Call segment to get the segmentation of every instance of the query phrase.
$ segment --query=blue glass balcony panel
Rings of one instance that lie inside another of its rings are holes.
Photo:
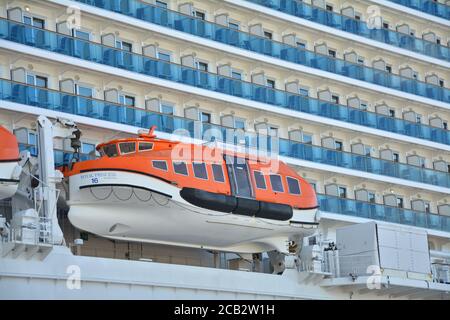
[[[205,38],[295,63],[383,86],[440,101],[450,102],[450,90],[427,83],[378,70],[373,68],[323,55],[254,35],[232,29],[206,21],[141,2],[137,0],[105,0],[101,1],[89,0],[75,0],[105,9],[115,11],[149,22],[188,33]],[[371,29],[370,34],[375,34],[379,39],[384,33],[388,33],[389,38],[399,38],[399,44],[420,42],[430,55],[436,51],[442,59],[450,60],[450,49],[446,47],[398,33],[385,30],[377,30]],[[410,45],[412,51],[420,52],[420,49]],[[321,11],[314,9],[317,14],[321,17]],[[116,8],[126,7],[125,12]],[[123,6],[118,6],[119,1]],[[336,16],[341,18],[350,19],[340,16]]]
[[[171,133],[178,129],[185,129],[191,136],[209,141],[214,140],[221,141],[231,144],[236,144],[243,139],[247,148],[257,149],[297,159],[305,160],[323,164],[409,180],[449,188],[450,184],[450,174],[443,172],[351,153],[343,152],[284,139],[278,139],[249,132],[245,132],[213,124],[208,124],[186,118],[176,117],[108,102],[36,87],[7,80],[0,80],[0,99],[56,111],[140,127],[148,128],[154,125],[162,132]]]
[[[308,97],[247,82],[240,80],[202,71],[188,67],[128,52],[60,34],[48,31],[38,30],[41,35],[38,41],[30,42],[25,40],[25,36],[30,27],[10,21],[0,19],[0,38],[28,45],[42,49],[134,72],[189,85],[254,101],[262,102],[279,107],[364,126],[450,145],[450,132],[446,130],[390,117]],[[41,98],[40,103],[44,103]]]
[[[321,211],[340,214],[350,216],[370,219],[419,227],[426,228],[448,232],[450,232],[450,217],[405,209],[367,202],[343,198],[322,194],[317,194]]]
[[[431,0],[388,0],[390,1],[423,12],[442,18],[450,20],[450,6]]]
[[[60,150],[55,149],[54,152],[54,157],[55,167],[59,167],[70,164],[71,163],[73,158],[75,157],[73,152],[71,152]],[[22,151],[29,151],[31,156],[32,156],[36,157],[38,154],[38,150],[36,146],[37,145],[34,145],[19,143],[19,150]],[[84,161],[94,159],[94,157],[88,154],[86,154],[80,153],[77,157],[80,161]]]
[[[406,34],[382,28],[369,28],[365,22],[317,7],[312,6],[297,0],[246,0],[253,3],[255,3],[285,13],[334,28],[391,45],[443,60],[450,61],[450,48],[436,43],[431,42]]]

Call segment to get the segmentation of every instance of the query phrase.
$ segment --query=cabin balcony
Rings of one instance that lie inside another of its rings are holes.
[[[169,62],[121,50],[52,32],[43,30],[37,30],[21,24],[5,20],[0,20],[0,29],[4,39],[79,58],[159,78],[189,85],[254,101],[265,103],[279,107],[364,126],[445,144],[450,144],[450,132],[441,128],[429,126],[413,122],[355,108],[298,94],[232,78]],[[34,42],[27,41],[25,35],[27,30],[34,30],[41,35],[33,38]]]
[[[174,21],[172,27],[177,30],[175,22],[180,19],[192,21],[189,26],[201,23],[210,26],[201,30],[211,30],[206,34],[197,32],[198,27],[186,28],[178,27],[183,31],[202,37],[273,57],[298,64],[386,87],[408,93],[444,102],[450,102],[450,89],[428,82],[421,81],[402,75],[393,74],[383,70],[340,59],[335,58],[319,53],[268,39],[252,34],[230,29],[226,27],[176,13],[179,17],[175,17],[167,21]],[[142,67],[151,68],[148,62],[140,62],[139,59],[130,54],[128,59],[123,59],[117,56],[114,49],[110,48],[110,52],[105,53],[106,49],[88,49],[95,44],[86,45],[85,41],[68,38],[62,35],[55,36],[40,28],[33,33],[42,34],[38,37],[31,37],[26,35],[31,33],[28,28],[19,23],[6,20],[2,23],[0,34],[4,34],[4,39],[34,46],[39,48],[61,53],[101,63],[112,63],[117,67],[139,72]],[[218,30],[225,30],[222,36],[217,38]],[[159,7],[150,7],[154,11],[166,10]],[[84,49],[78,49],[76,53],[73,52],[75,47]],[[151,17],[159,15],[152,13]],[[131,15],[136,18],[141,19],[136,15]],[[155,24],[159,21],[149,21]],[[163,26],[170,28],[171,24]],[[128,55],[128,53],[121,53],[121,55]],[[150,5],[145,4],[145,9]]]
[[[321,24],[360,36],[398,47],[404,49],[416,52],[443,60],[450,61],[450,48],[445,46],[427,41],[408,34],[401,33],[393,30],[385,29],[369,28],[366,22],[334,12],[296,0],[289,0],[285,1],[275,0],[246,0],[278,11]],[[445,12],[448,16],[449,11]]]
[[[283,156],[336,166],[355,170],[404,179],[447,188],[450,188],[450,177],[448,173],[444,172],[352,153],[344,152],[287,139],[273,137],[247,132],[241,137],[241,132],[231,128],[182,117],[177,117],[128,106],[121,104],[67,93],[28,85],[7,80],[0,80],[0,99],[13,102],[76,115],[130,125],[136,127],[148,128],[155,125],[160,132],[172,133],[177,129],[184,129],[192,137],[202,139],[207,136],[209,140],[223,141],[228,144],[238,144],[247,148],[262,149],[267,152],[278,154]]]

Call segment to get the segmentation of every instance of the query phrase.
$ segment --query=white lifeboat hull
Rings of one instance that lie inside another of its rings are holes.
[[[13,178],[13,174],[15,170],[18,165],[18,161],[10,161],[6,162],[0,162],[0,200],[12,197],[16,193],[18,186],[19,180]]]
[[[104,237],[129,241],[147,242],[243,253],[254,253],[275,250],[287,253],[288,248],[287,243],[290,239],[296,239],[313,234],[317,227],[317,209],[303,210],[295,210],[292,219],[287,221],[278,221],[213,211],[195,206],[187,202],[181,197],[179,188],[159,179],[141,174],[119,171],[94,171],[70,176],[69,218],[72,224],[78,228]]]

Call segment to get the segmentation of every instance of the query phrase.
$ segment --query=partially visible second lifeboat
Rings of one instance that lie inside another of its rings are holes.
[[[19,152],[18,143],[16,137],[12,133],[2,126],[0,126],[0,200],[5,199],[11,197],[16,193],[19,181],[14,175],[17,169],[19,160]]]
[[[293,170],[282,162],[272,160],[266,163],[252,159],[243,154],[233,154],[222,149],[170,141],[156,138],[152,130],[147,134],[142,134],[135,138],[114,140],[98,145],[97,150],[103,155],[98,159],[75,163],[71,169],[63,170],[69,181],[69,219],[76,227],[105,237],[133,241],[160,243],[245,253],[254,253],[275,250],[286,253],[290,251],[288,243],[313,233],[318,224],[316,195],[312,187]]]

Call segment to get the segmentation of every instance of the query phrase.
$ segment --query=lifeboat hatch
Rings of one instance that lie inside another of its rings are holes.
[[[250,178],[248,165],[246,159],[237,157],[225,156],[226,165],[229,177],[232,194],[237,197],[244,198],[254,198],[254,194]]]
[[[127,233],[131,228],[130,226],[119,223],[115,223],[117,224],[112,225],[109,230],[110,235],[119,235]]]

